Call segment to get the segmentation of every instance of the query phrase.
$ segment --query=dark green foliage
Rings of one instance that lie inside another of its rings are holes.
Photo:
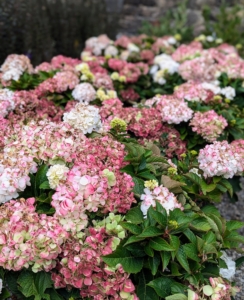
[[[209,6],[205,6],[202,13],[205,21],[205,30],[204,34],[209,35],[215,34],[217,38],[221,38],[225,42],[229,43],[233,45],[242,45],[242,49],[241,47],[240,51],[242,55],[243,53],[244,37],[244,33],[241,27],[241,22],[242,20],[238,13],[240,11],[240,7],[237,4],[230,7],[231,3],[228,1],[222,0],[220,7],[219,12],[216,16],[212,16],[212,11]]]
[[[143,22],[143,25],[141,29],[141,33],[144,33],[150,36],[160,36],[180,34],[181,36],[182,41],[190,41],[193,37],[193,28],[187,24],[187,5],[188,1],[186,0],[181,2],[178,6],[173,9],[167,11],[163,17],[159,20],[158,25],[152,24],[151,23],[147,21]]]

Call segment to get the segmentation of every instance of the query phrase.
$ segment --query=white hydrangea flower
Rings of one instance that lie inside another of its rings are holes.
[[[61,180],[65,180],[67,177],[67,173],[69,172],[69,168],[62,164],[58,164],[51,166],[48,171],[46,175],[48,179],[50,187],[53,189],[55,189],[58,185]]]
[[[172,59],[172,57],[166,54],[163,54],[155,56],[154,60],[154,64],[155,64],[159,65],[160,69],[165,71],[166,72],[170,74],[178,73],[179,63],[178,63]]]
[[[193,168],[188,171],[192,173],[193,173],[200,177],[201,179],[202,175],[199,173],[199,169],[195,168]]]
[[[105,50],[104,55],[106,56],[110,56],[114,57],[118,55],[118,50],[115,46],[111,45],[109,45]]]
[[[15,108],[15,104],[13,98],[14,92],[6,88],[2,89],[0,89],[0,115],[4,117],[8,114],[8,112],[13,110]]]
[[[144,194],[142,194],[140,199],[142,200],[141,206],[140,208],[145,218],[146,218],[147,214],[147,212],[150,206],[155,207],[156,205],[156,201],[158,201],[166,210],[168,214],[170,210],[174,210],[176,208],[181,208],[179,209],[184,210],[182,206],[178,201],[174,194],[170,192],[167,188],[161,185],[154,187],[151,191],[148,187],[144,189]]]
[[[221,94],[225,96],[227,99],[232,100],[233,100],[236,95],[235,89],[229,86],[221,89]]]
[[[167,41],[169,43],[167,44],[173,45],[177,43],[177,40],[173,37],[169,37]]]
[[[87,105],[81,104],[83,103],[78,103],[75,107],[74,109],[67,113],[64,113],[63,118],[64,122],[68,123],[75,128],[80,130],[85,134],[90,133],[95,130],[95,131],[99,131],[100,130],[102,126],[101,122],[101,118],[99,114],[99,109],[93,106]]]
[[[162,70],[160,70],[156,72],[153,76],[153,81],[161,85],[163,85],[167,82],[166,81],[164,77],[164,71]]]
[[[96,99],[96,92],[92,85],[88,83],[82,83],[77,85],[76,85],[75,89],[72,91],[72,95],[74,99],[84,104],[87,104],[92,101]]]
[[[30,184],[30,180],[29,176],[26,175],[21,172],[21,169],[15,168],[5,167],[4,165],[0,164],[0,203],[4,203],[19,196],[18,192],[20,191],[24,191],[27,185],[29,186]]]
[[[223,253],[221,257],[222,260],[224,260],[228,268],[220,268],[219,274],[224,278],[230,280],[234,277],[236,270],[236,265],[235,261],[232,260],[226,253],[227,252],[222,251]]]
[[[129,43],[127,47],[128,51],[131,52],[139,52],[140,51],[139,47],[138,47],[134,44],[133,43]]]
[[[221,88],[213,83],[204,82],[201,84],[204,89],[212,91],[215,95],[220,94],[221,92]]]

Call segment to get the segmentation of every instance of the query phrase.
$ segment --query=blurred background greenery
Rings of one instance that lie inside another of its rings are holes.
[[[49,61],[54,55],[61,54],[73,57],[79,57],[81,50],[84,46],[85,39],[105,32],[110,38],[114,39],[118,33],[144,33],[157,36],[180,34],[183,42],[190,41],[196,33],[194,29],[194,23],[191,18],[191,12],[190,8],[198,3],[190,0],[180,1],[174,0],[163,2],[163,0],[59,0],[0,0],[0,62],[1,64],[9,53],[27,54],[35,65],[43,61]],[[222,1],[212,0],[215,10],[211,6],[201,5],[201,17],[204,21],[202,33],[216,36],[230,43],[239,47],[244,44],[244,33],[242,25],[243,13],[243,7],[239,5],[239,1]],[[150,16],[150,7],[154,5],[156,10],[159,2],[162,10],[158,9],[159,14]],[[129,11],[133,6],[135,11]]]

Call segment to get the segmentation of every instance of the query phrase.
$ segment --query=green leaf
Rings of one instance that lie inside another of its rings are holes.
[[[48,181],[44,181],[39,187],[41,189],[45,189],[43,190],[47,189],[51,189]]]
[[[48,181],[47,178],[46,174],[48,170],[48,166],[46,165],[41,165],[38,170],[35,177],[35,189],[38,189],[40,187],[43,182]]]
[[[201,217],[198,218],[194,220],[190,223],[190,228],[198,231],[208,231],[212,228],[211,227],[208,222],[207,222],[205,218]]]
[[[204,241],[208,244],[212,244],[216,242],[216,237],[214,233],[210,231],[207,233],[202,237]]]
[[[171,235],[170,236],[170,245],[176,250],[174,251],[178,251],[178,250],[180,246],[180,240],[177,236]]]
[[[219,267],[222,268],[228,269],[228,267],[226,263],[223,259],[219,258]]]
[[[45,294],[45,290],[48,288],[52,287],[52,281],[49,273],[44,272],[40,272],[36,274],[33,273],[29,271],[23,271],[18,278],[19,289],[25,297],[29,297],[34,296],[34,300],[39,300],[43,299],[50,300],[50,296],[47,294]]]
[[[161,277],[159,278],[158,278],[149,282],[147,285],[153,288],[160,297],[164,298],[170,295],[171,293],[171,286],[172,280],[169,278],[165,277]]]
[[[150,213],[154,220],[158,223],[164,228],[166,228],[167,224],[167,212],[166,214],[162,213],[159,212],[154,210],[153,208],[150,212]]]
[[[149,170],[145,170],[145,171],[138,173],[137,174],[138,177],[141,177],[145,179],[152,180],[156,180],[156,177],[152,174],[151,174]]]
[[[149,243],[150,247],[157,251],[173,251],[177,250],[173,247],[162,238],[160,237],[156,237],[152,239],[151,239]]]
[[[145,169],[146,165],[146,159],[144,155],[142,155],[141,161],[139,166],[138,167],[138,171],[141,171]]]
[[[163,272],[165,270],[168,265],[171,258],[171,252],[163,251],[160,252],[163,268]]]
[[[136,290],[136,293],[140,300],[158,300],[159,298],[154,290],[155,289],[153,289],[147,285],[147,278],[149,274],[143,273],[145,272],[140,272],[139,277],[139,283]]]
[[[171,268],[171,276],[179,276],[183,275],[179,272],[179,269],[180,265],[175,262],[172,261],[170,264]]]
[[[133,189],[134,194],[139,197],[144,193],[144,181],[141,179],[137,177],[132,177],[133,181],[135,185]]]
[[[133,234],[137,235],[141,233],[142,232],[142,228],[135,224],[134,224],[127,222],[120,222],[120,224],[123,228],[127,230]]]
[[[198,253],[197,248],[194,244],[188,243],[190,244],[184,244],[183,247],[185,253],[187,257],[197,262],[201,261],[200,260],[198,256]]]
[[[136,237],[140,238],[146,238],[159,236],[164,234],[165,231],[154,226],[150,226],[146,228],[142,231],[143,232]]]
[[[149,257],[148,259],[148,263],[151,270],[152,275],[155,276],[157,272],[158,268],[160,264],[160,258],[158,254],[155,254],[154,257]]]
[[[227,221],[226,224],[226,228],[230,231],[242,228],[244,226],[244,222],[236,221]]]
[[[127,221],[128,221],[134,224],[139,224],[143,222],[144,221],[143,214],[139,206],[136,207],[131,209],[127,212],[127,213],[125,217]]]
[[[124,172],[132,176],[136,176],[135,175],[134,167],[132,165],[128,165],[120,169],[121,172]]]
[[[125,246],[126,246],[133,243],[139,242],[144,240],[146,238],[140,238],[136,236],[131,236],[124,245]]]
[[[217,216],[220,216],[220,212],[219,211],[215,206],[211,205],[207,205],[203,207],[202,210],[206,215],[213,214]]]
[[[244,256],[241,257],[235,260],[236,265],[236,269],[237,268],[241,267],[244,262]]]
[[[186,254],[184,250],[183,246],[181,246],[176,254],[176,257],[179,262],[184,269],[189,273],[191,273],[191,272],[187,258]]]
[[[167,300],[187,300],[188,299],[187,296],[186,296],[183,294],[175,294],[170,296],[169,296],[164,299]]]
[[[122,247],[118,247],[112,254],[105,256],[101,257],[105,263],[111,267],[115,267],[118,263],[122,265],[125,272],[132,273],[136,273],[140,272],[143,266],[143,258],[133,256],[129,251]]]
[[[155,256],[154,255],[154,251],[149,245],[149,243],[148,243],[144,246],[144,250],[147,255],[151,257]]]
[[[0,295],[0,300],[11,299],[11,297],[10,299],[11,295],[7,289],[5,288],[3,288]]]
[[[194,244],[196,245],[197,243],[197,239],[194,233],[188,228],[189,229],[184,230],[184,232],[183,232],[189,240],[190,241]]]

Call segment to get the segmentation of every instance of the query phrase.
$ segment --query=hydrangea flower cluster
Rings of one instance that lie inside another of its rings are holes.
[[[169,214],[169,211],[178,208],[182,210],[184,210],[182,206],[178,201],[174,194],[170,192],[167,188],[160,185],[161,186],[150,185],[150,188],[146,187],[144,190],[144,194],[141,195],[141,199],[142,201],[141,206],[141,210],[145,218],[147,216],[147,212],[150,206],[155,207],[156,205],[156,201],[158,201],[166,210]],[[148,186],[147,181],[144,186]]]
[[[106,227],[102,226],[98,223],[96,227],[89,227],[82,240],[71,240],[65,244],[64,244],[60,262],[57,267],[58,273],[55,273],[55,270],[52,271],[52,277],[54,284],[57,288],[68,286],[72,286],[80,289],[80,295],[83,297],[92,297],[92,299],[102,300],[108,297],[111,299],[125,299],[136,300],[140,299],[135,294],[135,288],[132,282],[129,278],[129,274],[125,273],[120,264],[115,268],[110,268],[102,261],[100,257],[111,253],[115,249],[118,244],[120,239],[114,236],[114,229],[113,231],[113,235],[110,235],[111,230],[105,229],[112,226],[111,220],[107,217],[106,222]]]
[[[13,98],[14,93],[8,89],[6,88],[2,89],[0,89],[0,115],[3,117],[5,117],[9,112],[15,108],[15,104]]]
[[[166,79],[164,78],[168,75],[166,74],[171,74],[171,75],[178,72],[179,64],[171,58],[172,57],[166,54],[162,54],[154,57],[154,64],[150,70],[150,73],[153,77],[153,81],[158,83],[162,85],[166,83]]]
[[[10,54],[6,59],[2,65],[0,71],[1,69],[2,75],[2,80],[6,81],[15,80],[17,81],[24,72],[32,73],[34,71],[30,61],[28,57],[24,55]]]
[[[69,112],[64,113],[63,118],[64,122],[70,124],[73,128],[81,130],[84,134],[90,133],[93,131],[99,131],[101,127],[101,121],[99,113],[99,109],[93,106],[87,105],[81,104],[83,103],[79,103]]]
[[[0,256],[0,265],[6,269],[17,271],[31,266],[34,273],[41,270],[50,271],[56,264],[56,260],[61,250],[61,245],[68,239],[68,233],[64,230],[55,217],[50,217],[44,214],[39,216],[35,211],[35,198],[30,198],[26,200],[22,199],[18,201],[11,201],[2,206],[0,210],[1,219],[0,234],[0,247],[1,251]]]
[[[212,144],[205,146],[205,148],[201,149],[198,157],[199,167],[204,173],[204,177],[222,176],[225,178],[231,178],[235,175],[242,174],[243,170],[243,159],[239,153],[238,148],[240,147],[233,146],[226,141],[216,142]]]
[[[151,107],[154,105],[157,110],[161,113],[162,121],[167,123],[170,124],[178,124],[182,122],[186,122],[190,120],[192,118],[193,112],[187,105],[184,101],[179,100],[173,96],[157,96],[152,99],[145,102],[145,105]]]
[[[192,130],[203,137],[205,139],[210,142],[214,142],[222,133],[224,129],[228,126],[228,124],[225,118],[221,116],[218,115],[214,110],[212,110],[203,113],[199,112],[195,113],[191,121],[190,122],[190,126],[192,126]]]

